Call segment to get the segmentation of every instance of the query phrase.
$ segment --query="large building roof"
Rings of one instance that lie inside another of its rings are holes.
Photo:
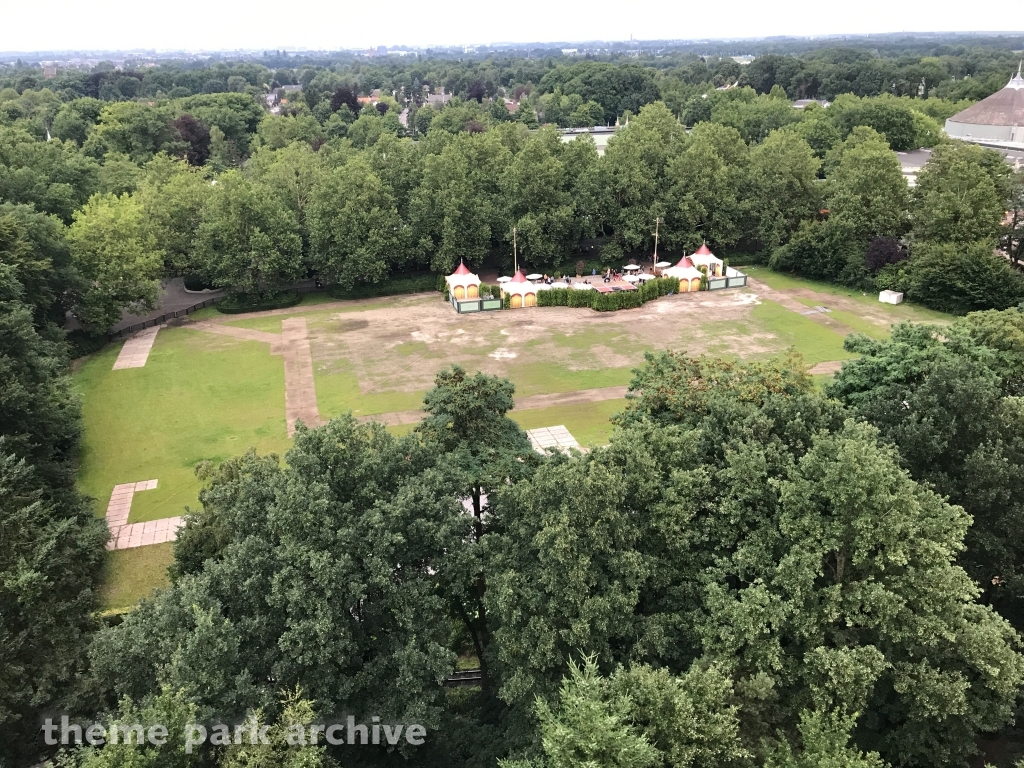
[[[1019,68],[1017,73],[1004,88],[950,118],[949,121],[953,123],[976,125],[1014,126],[1024,124],[1024,79]]]

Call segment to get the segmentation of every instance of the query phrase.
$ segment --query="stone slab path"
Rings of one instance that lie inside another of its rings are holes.
[[[514,411],[530,410],[567,405],[577,405],[625,398],[628,389],[627,385],[613,387],[597,388],[559,393],[535,395],[515,399]],[[424,416],[423,410],[407,410],[409,411],[390,412],[357,417],[359,422],[379,421],[388,426],[418,423]]]
[[[119,550],[173,541],[176,537],[178,528],[183,524],[182,516],[173,517],[133,524],[128,524],[132,500],[136,492],[156,489],[158,480],[151,480],[115,485],[107,509],[106,516],[111,537],[106,546],[107,550]]]
[[[322,424],[317,405],[311,350],[305,318],[290,318],[282,320],[282,331],[283,343],[281,347],[284,359],[285,373],[285,402],[288,437],[294,434],[296,421],[300,420],[308,427],[316,427]]]
[[[539,428],[526,431],[534,450],[540,453],[545,453],[547,449],[552,448],[566,452],[570,449],[580,450],[580,445],[563,424],[551,427]]]
[[[135,333],[126,340],[113,366],[113,370],[144,367],[159,331],[163,326],[155,326]]]

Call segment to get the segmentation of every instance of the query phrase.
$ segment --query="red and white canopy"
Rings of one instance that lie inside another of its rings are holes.
[[[482,283],[479,277],[471,272],[461,260],[460,263],[453,273],[445,278],[446,282],[451,290],[458,286],[465,288],[471,285],[479,286]]]

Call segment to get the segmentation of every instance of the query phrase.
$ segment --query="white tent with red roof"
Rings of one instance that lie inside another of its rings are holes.
[[[529,281],[522,270],[518,270],[510,281],[503,283],[501,287],[503,295],[510,296],[510,308],[537,306],[537,285]]]
[[[453,273],[445,278],[450,294],[457,299],[467,299],[478,298],[481,281],[479,277],[471,272],[461,260],[460,264]]]
[[[724,262],[712,253],[705,243],[690,257],[693,264],[697,267],[703,266],[707,268],[709,277],[714,276],[720,276],[724,274]]]
[[[690,257],[684,256],[678,263],[662,271],[663,276],[678,278],[680,281],[680,292],[696,291],[699,290],[702,276],[702,272],[697,269]]]

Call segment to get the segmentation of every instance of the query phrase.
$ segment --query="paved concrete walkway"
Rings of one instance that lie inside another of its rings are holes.
[[[113,370],[144,367],[158,332],[163,326],[155,326],[135,333],[126,340],[113,366]]]
[[[317,403],[310,346],[305,317],[287,318],[282,321],[282,331],[283,343],[281,347],[284,359],[285,373],[285,404],[288,435],[294,435],[296,420],[302,420],[305,425],[312,428],[322,425]]]
[[[156,489],[158,481],[154,479],[146,481],[115,485],[107,509],[106,516],[111,537],[106,546],[107,550],[118,550],[168,542],[174,540],[183,521],[180,516],[132,524],[128,524],[132,500],[136,492]]]
[[[531,429],[526,431],[534,450],[540,453],[545,453],[547,449],[551,448],[566,452],[570,449],[580,450],[580,445],[563,424],[551,427]]]
[[[536,395],[515,399],[514,410],[518,411],[531,410],[566,405],[577,405],[625,398],[628,389],[627,385],[550,394]],[[424,416],[423,410],[407,410],[409,411],[390,412],[357,417],[359,422],[379,421],[388,426],[418,423]]]

